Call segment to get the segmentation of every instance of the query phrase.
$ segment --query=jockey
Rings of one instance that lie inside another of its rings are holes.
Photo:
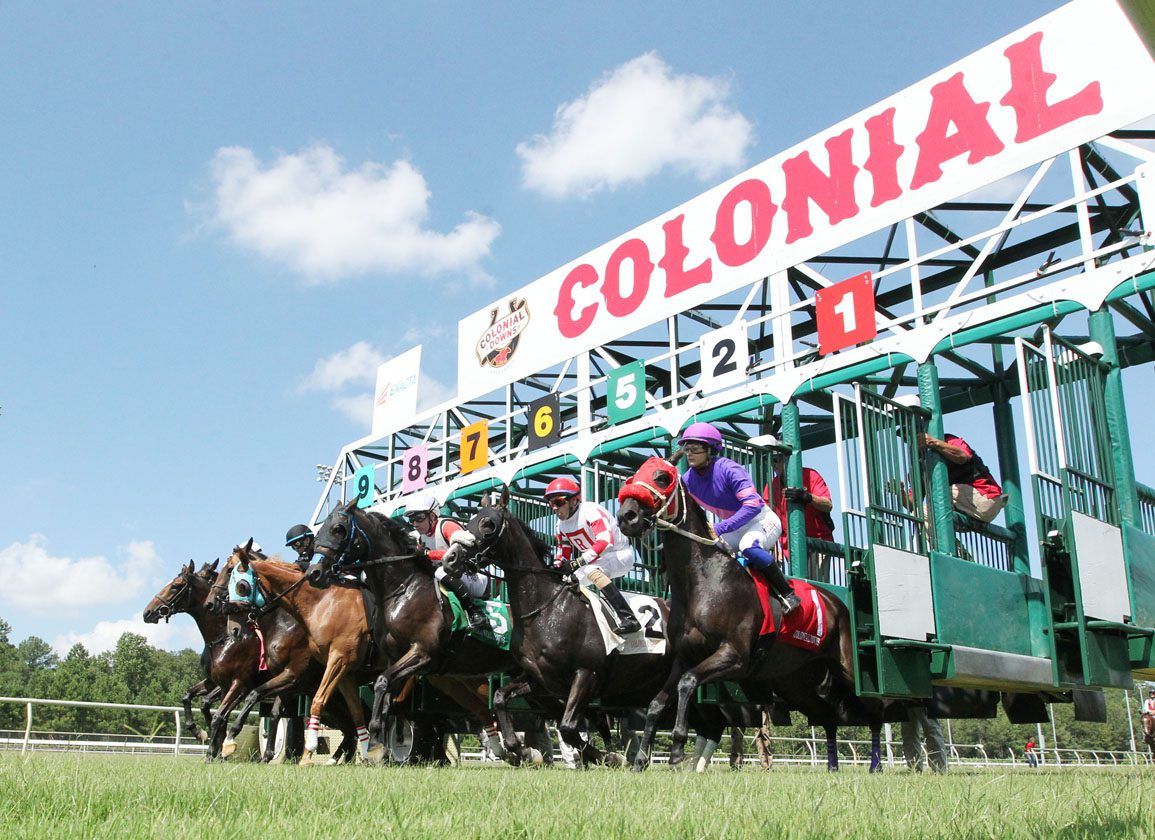
[[[682,476],[682,482],[692,497],[715,515],[714,531],[726,551],[740,553],[739,562],[763,572],[788,615],[802,603],[769,551],[777,544],[782,532],[781,521],[771,508],[765,505],[747,470],[732,460],[718,455],[723,444],[720,432],[708,423],[698,422],[690,425],[679,440],[690,466]]]
[[[615,519],[602,507],[593,501],[581,501],[580,486],[572,478],[562,477],[551,481],[545,491],[545,498],[558,517],[558,544],[555,565],[570,568],[581,583],[593,583],[616,614],[619,636],[638,632],[642,628],[625,599],[612,580],[629,572],[633,568],[634,554],[628,539],[619,530]]]
[[[438,505],[432,494],[422,492],[409,499],[406,507],[405,518],[415,529],[413,535],[420,546],[425,550],[430,561],[437,565],[434,575],[435,579],[458,598],[467,615],[470,627],[473,631],[484,631],[490,628],[489,621],[477,600],[485,594],[487,583],[482,575],[474,573],[461,573],[445,567],[441,562],[452,543],[459,542],[470,544],[472,535],[453,519],[440,519],[437,512]]]
[[[1142,715],[1145,717],[1155,716],[1155,687],[1149,691],[1148,698],[1144,701]]]
[[[293,549],[298,555],[297,565],[303,571],[307,568],[314,553],[314,534],[308,526],[303,524],[293,525],[287,532],[285,546]]]

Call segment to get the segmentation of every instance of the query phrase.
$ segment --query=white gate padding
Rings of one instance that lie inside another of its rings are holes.
[[[932,597],[929,557],[882,545],[875,544],[873,549],[878,613],[879,633],[884,636],[924,641],[937,634]]]
[[[1086,617],[1109,621],[1122,622],[1131,616],[1131,612],[1120,528],[1073,510],[1071,516],[1084,612]]]

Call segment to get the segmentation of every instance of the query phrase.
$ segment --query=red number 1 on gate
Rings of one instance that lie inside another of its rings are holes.
[[[872,340],[877,334],[875,315],[875,299],[871,272],[865,272],[818,291],[815,296],[816,314],[820,356]]]

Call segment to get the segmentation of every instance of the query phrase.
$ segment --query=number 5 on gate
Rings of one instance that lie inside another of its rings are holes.
[[[462,428],[461,432],[460,455],[460,473],[463,475],[488,465],[488,421],[481,420]]]
[[[645,371],[643,362],[638,361],[618,367],[609,373],[606,386],[607,404],[607,416],[610,424],[616,424],[642,416],[645,412]]]

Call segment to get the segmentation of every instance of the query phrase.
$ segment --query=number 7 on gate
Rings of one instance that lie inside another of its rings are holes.
[[[489,459],[488,436],[488,420],[480,420],[461,429],[460,456],[460,473],[464,475],[487,465]]]

